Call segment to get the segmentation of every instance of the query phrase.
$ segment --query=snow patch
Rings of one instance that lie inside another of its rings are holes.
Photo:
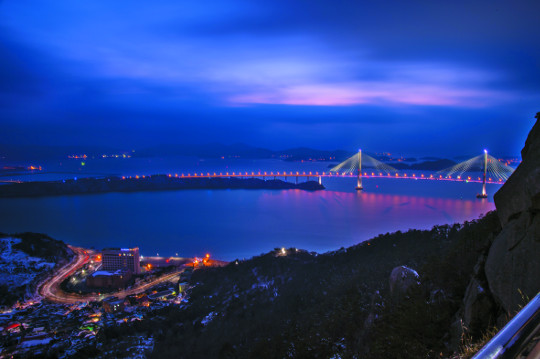
[[[206,317],[201,320],[201,323],[204,327],[205,326],[210,323],[213,319],[213,318],[217,316],[218,313],[214,312],[210,312]]]

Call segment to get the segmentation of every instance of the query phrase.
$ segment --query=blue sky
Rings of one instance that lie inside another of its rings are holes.
[[[0,4],[0,139],[1,143],[72,145],[99,145],[138,148],[164,143],[242,142],[274,149],[301,146],[329,149],[335,148],[446,155],[471,154],[488,147],[493,154],[517,155],[540,107],[540,24],[536,16],[540,11],[539,1],[375,1],[258,1],[230,0],[195,2],[177,1],[102,1],[3,0]]]

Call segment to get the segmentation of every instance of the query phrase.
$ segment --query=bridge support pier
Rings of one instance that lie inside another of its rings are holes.
[[[318,181],[319,185],[322,185],[322,176],[318,176]]]

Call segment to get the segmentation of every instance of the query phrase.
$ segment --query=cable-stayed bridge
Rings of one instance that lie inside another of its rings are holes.
[[[291,178],[297,182],[301,179],[316,180],[322,185],[322,178],[328,177],[335,178],[357,178],[356,190],[363,190],[362,182],[363,178],[381,178],[427,180],[452,181],[475,183],[482,183],[482,192],[476,196],[480,198],[487,198],[486,184],[503,184],[515,170],[511,167],[506,165],[494,157],[489,155],[486,151],[482,154],[445,169],[435,172],[425,173],[410,171],[401,171],[360,151],[332,168],[327,172],[272,171],[258,172],[219,172],[182,173],[168,174],[169,177],[186,178],[241,178],[282,179],[287,181]],[[146,176],[133,176],[138,179]]]
[[[331,169],[330,172],[339,174],[356,175],[357,179],[356,190],[362,190],[362,177],[385,177],[423,179],[440,180],[448,180],[470,182],[482,182],[482,192],[476,196],[482,198],[487,198],[486,187],[486,183],[504,183],[514,171],[513,168],[504,164],[494,157],[489,155],[486,150],[480,155],[467,160],[445,169],[438,171],[434,174],[426,175],[422,174],[418,177],[416,174],[408,175],[387,164],[377,160],[370,156],[363,154],[360,149],[357,153]],[[365,168],[371,169],[366,172]]]

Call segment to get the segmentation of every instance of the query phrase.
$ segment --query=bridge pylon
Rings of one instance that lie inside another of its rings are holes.
[[[466,182],[470,181],[475,182],[482,182],[482,192],[476,195],[477,198],[487,198],[486,183],[502,183],[507,180],[514,171],[513,168],[503,163],[496,158],[488,154],[488,150],[484,150],[483,154],[474,157],[450,167],[439,171],[436,173],[440,179],[456,180],[461,180],[463,178]],[[482,172],[482,179],[478,175],[477,180],[470,177],[472,176],[476,177],[478,172]]]
[[[356,190],[359,191],[363,190],[362,181],[362,151],[363,150],[359,149],[358,154],[358,164],[357,183]]]
[[[363,176],[363,167],[373,168],[373,171],[382,175],[383,171],[387,175],[399,173],[396,169],[366,154],[363,154],[360,148],[358,152],[337,165],[330,169],[330,171],[339,175],[347,175],[354,178],[355,174],[357,178],[356,190],[360,191],[363,190],[363,186],[362,182]]]
[[[477,194],[476,198],[487,198],[486,185],[487,166],[488,162],[488,154],[486,149],[484,149],[483,169],[483,177],[482,192],[481,194]]]

